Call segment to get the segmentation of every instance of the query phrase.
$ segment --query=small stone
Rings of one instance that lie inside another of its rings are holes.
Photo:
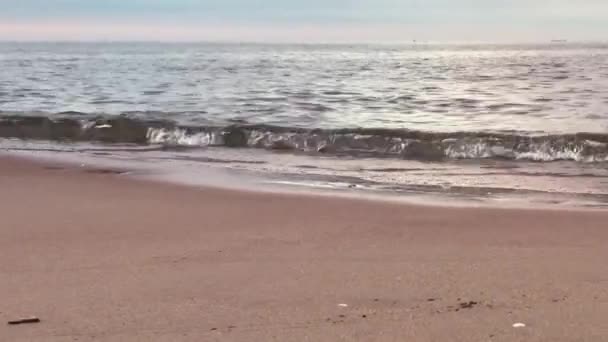
[[[517,322],[519,323],[515,323],[511,326],[513,326],[513,328],[523,328],[527,326],[523,323]]]

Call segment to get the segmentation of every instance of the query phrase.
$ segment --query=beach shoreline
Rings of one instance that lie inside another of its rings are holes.
[[[302,194],[272,193],[186,186],[127,177],[119,170],[53,163],[0,156],[1,217],[0,234],[1,290],[5,295],[0,317],[4,322],[34,315],[42,320],[38,324],[0,327],[0,340],[14,341],[115,340],[144,341],[268,341],[405,340],[412,341],[450,340],[455,341],[553,341],[600,340],[607,335],[608,284],[606,211],[440,207]],[[514,323],[525,323],[525,328],[513,328]]]
[[[380,202],[398,203],[407,205],[458,208],[495,208],[527,210],[590,211],[606,211],[606,197],[599,192],[564,192],[549,188],[543,191],[533,188],[512,189],[511,185],[491,187],[442,184],[441,177],[453,177],[461,172],[465,178],[472,178],[470,172],[478,172],[479,183],[493,177],[491,170],[487,175],[481,170],[494,168],[492,163],[467,164],[463,166],[456,164],[408,164],[411,169],[403,168],[388,169],[388,173],[392,173],[403,179],[402,185],[365,180],[365,170],[360,178],[332,174],[331,167],[349,169],[351,173],[356,173],[357,163],[340,165],[344,160],[335,159],[323,160],[318,157],[295,156],[274,152],[255,155],[255,151],[236,149],[203,149],[186,153],[157,151],[158,147],[152,147],[150,151],[123,150],[121,146],[102,145],[48,144],[28,141],[28,146],[22,146],[24,141],[15,140],[11,141],[5,140],[5,151],[0,152],[0,157],[27,160],[34,163],[87,170],[119,171],[119,176],[136,181],[165,183],[192,188],[214,189],[286,195],[340,198]],[[551,186],[551,182],[543,184],[545,180],[533,175],[525,175],[518,182],[542,184],[541,187]],[[583,187],[593,187],[594,182],[602,182],[602,175],[579,179]],[[557,178],[561,182],[553,186],[573,184],[577,178],[559,174]],[[297,164],[304,169],[281,168],[281,162],[275,161],[282,157],[293,165]],[[316,162],[325,164],[316,168],[308,165]],[[519,176],[514,172],[510,181],[517,180]],[[471,180],[463,180],[463,184],[471,184]],[[434,169],[444,168],[434,174]],[[408,165],[406,160],[402,167]]]

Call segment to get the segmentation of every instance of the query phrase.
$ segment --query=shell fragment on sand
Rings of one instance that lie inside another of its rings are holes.
[[[513,328],[523,328],[527,326],[523,323],[521,323],[517,322],[519,323],[515,323],[511,326],[513,326]]]

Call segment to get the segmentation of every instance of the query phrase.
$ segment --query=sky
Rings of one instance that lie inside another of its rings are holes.
[[[566,39],[576,41],[608,41],[608,0],[307,0],[303,1],[289,0],[0,0],[0,40],[16,41],[20,40],[165,41],[299,42],[409,42],[413,41],[462,42],[474,41],[507,42],[545,41],[555,39]]]

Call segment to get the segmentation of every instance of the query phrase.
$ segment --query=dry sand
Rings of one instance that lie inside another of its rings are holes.
[[[270,194],[194,188],[137,181],[110,172],[44,165],[8,158],[0,158],[0,324],[0,341],[492,341],[608,341],[608,212],[441,208],[311,196]],[[42,319],[40,323],[12,326],[7,321],[33,315]],[[512,328],[517,321],[527,324],[525,328]]]

